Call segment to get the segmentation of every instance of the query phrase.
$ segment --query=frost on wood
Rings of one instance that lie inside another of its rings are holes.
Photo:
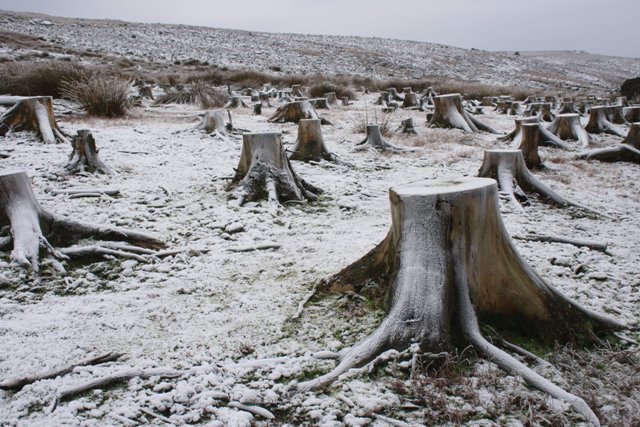
[[[458,128],[468,133],[477,132],[480,130],[492,133],[498,133],[490,127],[482,123],[464,110],[462,106],[462,100],[460,94],[449,94],[433,97],[435,110],[429,122],[429,127],[454,128]]]
[[[485,150],[484,155],[483,162],[478,173],[478,177],[492,178],[496,180],[500,189],[516,207],[523,211],[520,201],[527,201],[526,192],[535,192],[545,199],[562,207],[569,206],[578,207],[593,212],[591,209],[577,203],[570,201],[553,190],[543,183],[528,170],[521,150],[503,150],[496,149],[492,150]]]
[[[109,175],[113,175],[114,171],[102,161],[98,154],[94,137],[89,130],[84,129],[77,131],[77,135],[72,139],[72,152],[69,157],[69,161],[65,166],[65,170],[70,173],[97,172]]]
[[[383,138],[380,130],[380,126],[376,124],[366,125],[366,138],[362,141],[355,145],[363,148],[368,147],[377,149],[383,151],[400,152],[407,151],[411,151],[410,149],[399,147],[388,142]]]
[[[585,128],[586,131],[593,134],[606,133],[623,137],[625,136],[623,130],[611,123],[608,119],[606,112],[607,107],[603,106],[593,106],[589,111],[589,121]]]
[[[636,123],[632,123],[628,133],[624,140],[616,146],[593,150],[580,154],[577,158],[579,159],[596,160],[607,162],[625,161],[626,162],[640,163],[640,122]]]
[[[320,119],[303,119],[298,122],[298,136],[292,153],[289,157],[290,160],[301,160],[306,162],[310,160],[318,161],[322,159],[329,161],[335,160],[334,156],[328,151],[323,139]]]
[[[302,119],[320,119],[322,124],[332,124],[324,118],[320,118],[315,110],[309,101],[304,100],[302,101],[296,101],[287,103],[278,108],[272,117],[268,119],[269,122],[274,123],[279,123],[292,122],[297,123]]]
[[[567,298],[542,279],[518,254],[505,228],[499,211],[497,186],[494,180],[479,178],[462,178],[458,180],[436,180],[419,182],[391,188],[390,193],[392,224],[387,237],[365,256],[328,280],[329,290],[340,292],[359,292],[373,280],[386,292],[386,316],[375,331],[354,346],[342,351],[338,366],[328,373],[297,385],[301,391],[325,388],[350,369],[364,365],[391,348],[400,351],[415,343],[425,352],[447,351],[452,345],[452,335],[459,335],[508,373],[521,376],[532,386],[568,402],[594,424],[598,424],[597,418],[583,400],[561,389],[485,339],[481,333],[478,320],[495,325],[513,325],[515,329],[529,332],[534,338],[550,341],[576,341],[593,339],[593,335],[621,329],[624,325],[606,316],[592,312]]]
[[[165,247],[163,242],[149,235],[140,232],[107,226],[98,226],[80,222],[58,216],[41,208],[37,201],[26,172],[20,171],[0,174],[0,227],[9,226],[13,249],[11,253],[11,261],[37,272],[39,268],[40,250],[44,249],[53,257],[59,259],[68,258],[52,245],[68,245],[82,239],[90,238],[119,241],[125,241],[142,247],[158,249]]]
[[[307,183],[296,175],[285,154],[282,144],[282,137],[280,133],[254,133],[243,135],[243,144],[239,164],[234,177],[226,189],[232,191],[230,198],[239,206],[251,201],[266,199],[270,202],[302,201],[306,200],[315,201],[320,190]]]
[[[568,113],[566,114],[558,114],[552,123],[551,122],[547,128],[548,131],[557,136],[563,141],[572,140],[576,140],[580,143],[582,147],[589,147],[589,137],[586,131],[581,127],[579,115],[575,113]]]
[[[18,101],[0,117],[0,135],[4,136],[9,131],[35,131],[39,139],[46,143],[68,142],[66,137],[59,128],[53,112],[52,98],[47,96],[41,97],[29,97]]]
[[[225,123],[225,115],[226,113],[229,117],[231,124],[231,113],[227,110],[212,110],[205,113],[201,122],[196,128],[197,129],[203,130],[213,136],[225,138],[229,136],[227,130],[227,126]]]

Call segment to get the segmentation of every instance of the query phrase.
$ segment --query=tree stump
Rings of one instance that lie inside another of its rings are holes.
[[[205,113],[201,122],[195,129],[203,130],[207,133],[215,137],[226,138],[229,136],[225,122],[225,110],[217,109],[219,110],[210,110]],[[229,110],[226,110],[226,112],[231,123],[231,114]]]
[[[417,97],[417,94],[413,92],[407,92],[409,93],[405,93],[404,99],[402,104],[402,108],[408,108],[419,107],[420,103]]]
[[[538,194],[547,200],[552,202],[561,207],[572,206],[580,208],[595,213],[592,209],[569,200],[557,193],[539,180],[530,172],[526,166],[523,155],[521,150],[505,149],[496,149],[492,150],[485,150],[482,164],[478,173],[478,177],[492,178],[496,180],[501,191],[506,195],[516,208],[523,212],[525,212],[520,202],[528,202],[526,192],[533,192]]]
[[[589,121],[585,128],[586,131],[593,134],[606,133],[618,136],[624,137],[625,133],[609,121],[605,113],[608,107],[602,106],[592,106],[589,112]]]
[[[578,113],[569,113],[567,114],[558,114],[552,123],[551,122],[547,128],[548,131],[557,136],[563,141],[570,140],[576,140],[584,147],[589,147],[589,138],[587,132],[581,127]]]
[[[620,161],[636,163],[640,163],[640,123],[632,123],[631,127],[626,137],[620,144],[616,146],[593,150],[579,155],[576,158],[580,159],[595,160],[607,162],[615,162]]]
[[[563,100],[561,104],[560,108],[558,109],[557,114],[579,114],[579,113],[575,107],[574,102],[569,100]]]
[[[328,98],[314,98],[307,100],[310,102],[314,109],[331,109],[331,108],[327,99]]]
[[[272,123],[277,122],[279,123],[290,122],[298,123],[302,119],[320,119],[322,124],[332,124],[327,120],[320,117],[312,106],[310,102],[305,100],[306,101],[296,101],[288,103],[278,108],[272,117],[267,120]]]
[[[518,148],[522,153],[527,168],[532,169],[540,168],[543,165],[538,152],[538,148],[540,141],[539,123],[526,123],[522,125],[522,134],[521,141]]]
[[[66,171],[70,173],[98,172],[103,174],[110,175],[114,174],[113,170],[102,161],[98,154],[94,137],[89,130],[84,129],[77,131],[77,135],[72,139],[72,152],[65,167]]]
[[[292,85],[291,91],[291,95],[295,97],[306,98],[307,98],[307,95],[303,92],[302,87],[302,86],[298,84],[299,85]]]
[[[345,107],[350,105],[349,98],[350,97],[342,97],[341,100],[342,106],[346,106]]]
[[[289,157],[289,160],[299,160],[307,162],[311,160],[316,161],[323,159],[329,161],[335,161],[334,157],[328,150],[324,142],[321,129],[321,123],[320,119],[303,119],[298,122],[298,134],[295,146],[292,153]]]
[[[28,97],[17,102],[3,114],[0,118],[0,136],[4,136],[9,131],[35,131],[39,139],[46,143],[69,142],[67,138],[59,128],[54,116],[52,100],[51,96],[44,96],[40,97]]]
[[[323,97],[327,100],[328,104],[332,105],[337,103],[337,100],[336,93],[334,92],[323,93]]]
[[[245,108],[249,108],[249,107],[244,101],[241,96],[230,96],[227,103],[226,104],[223,108],[228,109]]]
[[[261,115],[262,113],[262,103],[259,102],[253,105],[253,109],[254,115]]]
[[[366,138],[355,146],[374,148],[378,150],[385,151],[396,152],[411,151],[411,150],[404,148],[396,146],[388,142],[383,138],[378,124],[372,124],[366,126]]]
[[[285,154],[282,144],[282,133],[245,133],[243,137],[242,151],[238,167],[234,177],[226,189],[233,192],[230,197],[236,205],[241,206],[248,202],[265,199],[272,203],[292,201],[316,200],[320,190],[307,183],[296,175]]]
[[[469,133],[476,132],[480,130],[486,131],[492,133],[498,133],[490,127],[482,123],[469,114],[462,108],[461,97],[459,94],[448,94],[434,97],[434,102],[435,108],[434,113],[429,122],[429,127],[457,128]]]
[[[381,91],[380,96],[376,101],[375,104],[378,105],[384,105],[386,106],[390,101],[390,95],[388,91]]]
[[[505,141],[505,142],[509,141],[513,142],[513,145],[519,145],[522,137],[522,124],[527,123],[538,123],[537,117],[524,117],[520,118],[514,118],[515,127],[513,131],[506,135],[498,138],[499,141]]]
[[[270,102],[271,98],[269,94],[270,93],[260,93],[259,96],[259,101],[261,102],[262,106],[268,107],[272,107],[272,105]]]
[[[625,123],[623,115],[623,105],[611,105],[606,108],[606,114],[608,119],[611,123],[620,125]]]
[[[399,101],[403,101],[403,97],[399,95],[396,88],[395,87],[391,87],[386,90],[390,93],[389,94],[390,100]]]
[[[617,96],[615,100],[615,105],[620,106],[624,106],[628,105],[628,101],[626,96]]]
[[[583,307],[567,298],[544,280],[521,258],[511,240],[500,215],[496,183],[492,180],[479,178],[462,178],[455,180],[430,180],[394,187],[389,190],[392,222],[388,236],[366,255],[328,280],[329,289],[340,292],[364,292],[365,286],[375,282],[381,291],[386,291],[386,314],[380,325],[367,337],[352,347],[341,351],[338,366],[320,377],[298,384],[298,391],[324,389],[349,369],[364,365],[385,351],[392,349],[401,351],[416,343],[423,352],[448,351],[453,344],[453,336],[459,336],[508,373],[521,376],[531,386],[569,403],[592,423],[598,423],[597,418],[583,400],[560,388],[482,337],[479,322],[488,323],[500,328],[510,325],[517,325],[536,339],[546,341],[573,341],[592,338],[594,333],[605,333],[626,327],[621,322]]]
[[[100,226],[79,222],[61,217],[43,209],[37,201],[26,172],[22,171],[15,172],[4,172],[0,174],[0,226],[9,226],[13,245],[11,256],[12,262],[35,271],[39,271],[40,249],[44,249],[53,257],[59,259],[67,258],[52,245],[67,245],[80,240],[88,238],[129,242],[139,246],[157,249],[165,247],[164,243],[157,239],[146,234],[135,231],[106,226]]]
[[[138,88],[138,96],[142,98],[145,98],[153,100],[154,98],[152,90],[152,87],[148,85],[143,85]]]
[[[403,134],[408,134],[414,135],[418,134],[414,126],[413,118],[409,117],[401,121],[399,128]]]

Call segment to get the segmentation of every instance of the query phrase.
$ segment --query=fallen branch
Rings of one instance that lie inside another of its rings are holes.
[[[123,258],[129,258],[144,263],[148,262],[148,259],[140,255],[123,250],[116,249],[95,245],[91,245],[89,246],[75,246],[60,249],[59,252],[70,258],[80,258],[94,256],[111,256]]]
[[[77,194],[83,195],[94,194],[114,196],[119,195],[120,191],[117,189],[105,189],[101,190],[97,189],[76,189],[72,188],[70,189],[62,189],[52,190],[50,194],[57,195],[79,195]],[[90,196],[84,196],[87,197],[92,197]]]
[[[19,391],[25,386],[41,380],[50,379],[65,375],[73,371],[76,367],[94,365],[105,363],[118,360],[123,354],[119,353],[110,352],[101,355],[92,357],[69,365],[65,367],[31,376],[27,376],[10,379],[0,383],[0,389],[4,390]]]
[[[316,294],[317,290],[318,283],[316,282],[313,286],[312,290],[302,299],[298,305],[298,306],[296,313],[290,319],[295,320],[299,318],[309,300]]]
[[[392,426],[397,427],[411,427],[411,425],[403,421],[390,418],[389,417],[377,414],[374,414],[375,418],[380,421],[384,422]]]
[[[251,413],[262,417],[270,420],[275,419],[274,414],[267,410],[263,408],[257,406],[251,405],[245,405],[241,403],[234,401],[230,401],[227,406]]]
[[[610,254],[607,251],[607,244],[590,241],[572,239],[561,237],[541,235],[528,234],[523,236],[513,236],[514,239],[529,241],[560,243],[570,244],[579,247],[586,247],[590,249],[602,252],[606,254]]]
[[[171,419],[155,413],[145,408],[139,408],[139,410],[143,413],[148,415],[159,420],[169,424],[175,424]]]
[[[228,251],[233,252],[248,252],[260,250],[277,249],[278,249],[282,246],[279,244],[272,243],[269,243],[265,244],[261,244],[252,246],[236,248],[229,248]]]

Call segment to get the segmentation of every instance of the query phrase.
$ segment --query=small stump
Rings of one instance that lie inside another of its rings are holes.
[[[329,161],[333,161],[336,159],[327,149],[323,139],[320,119],[303,119],[298,122],[298,134],[295,146],[292,153],[289,157],[289,160],[299,160],[307,162],[311,160],[316,161],[323,159]]]

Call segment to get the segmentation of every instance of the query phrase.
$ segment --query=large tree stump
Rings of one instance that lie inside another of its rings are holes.
[[[91,238],[118,241],[125,241],[139,246],[158,249],[165,247],[163,242],[145,233],[107,226],[100,226],[79,222],[61,217],[43,209],[37,201],[26,171],[8,172],[0,174],[0,226],[9,226],[13,245],[11,256],[11,261],[37,272],[39,268],[40,250],[45,249],[53,258],[63,259],[67,258],[60,252],[53,245],[67,245],[82,239]]]
[[[503,141],[507,142],[511,141],[515,145],[519,145],[522,137],[522,124],[527,123],[538,123],[538,117],[520,117],[514,119],[515,129],[508,134],[498,138],[499,141]]]
[[[65,167],[66,171],[70,173],[98,172],[104,174],[113,175],[114,171],[102,161],[98,154],[94,137],[89,130],[84,129],[77,131],[77,135],[72,139],[72,152]]]
[[[540,128],[539,123],[527,123],[522,125],[522,137],[518,148],[522,153],[527,168],[532,169],[540,168],[543,165],[538,152],[538,148],[541,138]]]
[[[548,131],[557,136],[563,141],[570,140],[576,140],[584,147],[589,147],[589,137],[586,131],[581,126],[579,116],[577,113],[569,113],[567,114],[558,114],[552,123],[551,122],[547,128]]]
[[[311,160],[318,161],[322,159],[329,161],[334,161],[335,157],[328,151],[323,139],[320,119],[303,119],[298,122],[298,136],[292,154],[289,156],[289,160],[299,160],[307,162]]]
[[[379,124],[372,124],[366,126],[366,135],[365,139],[357,144],[355,145],[363,148],[368,147],[383,151],[398,152],[411,151],[410,149],[399,147],[388,142],[384,139],[381,133]]]
[[[30,97],[18,101],[0,117],[0,136],[4,136],[9,131],[34,131],[43,142],[48,143],[64,142],[69,143],[68,139],[59,128],[54,116],[53,109],[52,98],[48,96]]]
[[[640,122],[638,123],[632,123],[630,130],[624,140],[616,146],[593,150],[579,155],[576,157],[579,159],[595,160],[607,162],[613,162],[622,161],[636,163],[640,163]]]
[[[425,352],[448,351],[453,344],[453,335],[460,336],[505,371],[523,377],[528,384],[570,404],[593,424],[598,424],[598,419],[583,400],[560,388],[482,337],[479,322],[488,323],[502,330],[507,325],[517,325],[516,330],[529,332],[532,337],[545,341],[572,341],[589,340],[595,334],[624,328],[623,324],[604,315],[593,312],[570,300],[545,281],[520,257],[505,228],[500,214],[495,181],[481,178],[461,178],[457,180],[430,180],[390,188],[392,223],[387,237],[364,257],[344,269],[327,282],[332,291],[362,291],[373,282],[386,292],[386,316],[374,332],[354,346],[341,352],[338,366],[326,374],[297,386],[302,391],[326,388],[347,370],[364,365],[383,352],[392,349],[401,351],[416,343]]]
[[[626,122],[623,116],[623,105],[612,105],[606,107],[606,114],[609,121],[614,124],[621,125],[626,123]]]
[[[496,180],[501,191],[520,211],[525,212],[520,201],[524,202],[529,201],[525,192],[533,192],[543,197],[543,199],[562,207],[571,206],[577,207],[597,214],[601,214],[587,207],[567,199],[559,194],[543,183],[530,172],[525,163],[523,155],[521,150],[505,149],[496,149],[492,150],[485,150],[482,164],[478,173],[478,177],[492,178]]]
[[[287,158],[283,149],[281,133],[248,133],[243,135],[243,143],[240,161],[234,177],[226,189],[232,192],[230,198],[239,206],[251,201],[266,199],[270,202],[302,201],[306,200],[315,201],[320,190],[307,183],[296,175]]]
[[[619,128],[612,124],[608,119],[605,113],[608,107],[602,106],[593,106],[589,111],[589,121],[585,128],[586,131],[593,134],[606,133],[618,136],[624,137],[625,133]]]
[[[298,123],[302,119],[320,119],[322,124],[332,124],[327,120],[320,117],[312,106],[311,103],[305,100],[306,101],[298,101],[290,102],[278,108],[272,117],[267,120],[272,123],[277,122],[279,123],[290,122]]]
[[[490,127],[485,125],[469,114],[463,108],[460,94],[448,94],[434,97],[434,101],[435,111],[429,122],[429,127],[457,128],[469,133],[476,132],[480,130],[486,131],[492,133],[498,133]]]
[[[499,138],[500,141],[511,141],[511,146],[515,148],[520,147],[522,140],[522,126],[526,124],[537,124],[537,131],[539,135],[537,138],[539,146],[550,146],[565,149],[569,149],[570,147],[557,137],[546,129],[539,121],[536,117],[527,117],[525,118],[518,118],[514,119],[515,125],[515,129],[506,136]]]

